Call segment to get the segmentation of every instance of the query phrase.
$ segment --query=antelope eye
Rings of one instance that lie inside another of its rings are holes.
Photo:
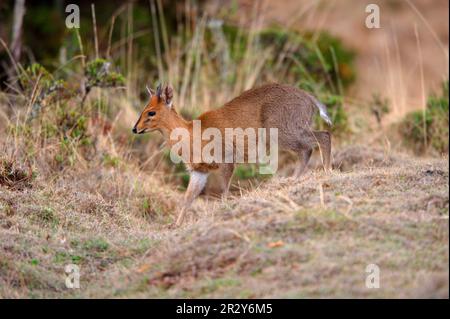
[[[149,111],[151,112],[148,112],[148,116],[150,116],[150,117],[155,115],[157,113],[153,111]]]

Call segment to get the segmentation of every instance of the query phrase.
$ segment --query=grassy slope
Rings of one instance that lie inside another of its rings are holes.
[[[186,224],[178,230],[167,230],[164,225],[173,218],[180,193],[128,168],[111,170],[105,169],[82,172],[66,172],[52,180],[35,180],[33,188],[20,191],[0,187],[0,297],[296,297],[448,297],[448,219],[449,197],[447,160],[416,159],[394,156],[384,160],[369,160],[364,163],[344,150],[345,158],[353,158],[352,162],[344,163],[345,171],[336,170],[328,175],[316,170],[310,171],[299,181],[279,176],[240,196],[233,196],[224,202],[203,198],[196,202]],[[81,266],[81,290],[65,289],[64,265],[74,262]],[[381,269],[381,289],[365,288],[366,265],[376,263]]]

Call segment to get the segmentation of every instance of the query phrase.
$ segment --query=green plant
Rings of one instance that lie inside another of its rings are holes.
[[[111,62],[107,61],[108,60],[98,58],[91,61],[86,64],[85,70],[85,74],[86,80],[84,86],[85,93],[82,98],[82,107],[85,101],[90,91],[95,87],[102,88],[110,88],[114,87],[123,86],[125,82],[124,76],[117,72],[111,71]]]
[[[403,137],[404,144],[413,149],[415,153],[422,154],[431,151],[442,153],[448,153],[449,145],[449,83],[447,79],[442,85],[442,95],[431,94],[428,99],[426,107],[423,111],[417,111],[407,114],[400,125],[400,132]]]
[[[19,77],[19,81],[23,89],[25,94],[33,103],[29,119],[35,118],[41,110],[43,106],[53,103],[57,100],[59,100],[69,95],[66,82],[60,79],[55,79],[43,66],[38,63],[33,63],[22,72]]]
[[[67,252],[63,251],[59,252],[57,252],[55,253],[53,261],[58,264],[64,264],[68,263],[79,264],[83,261],[83,257],[76,255],[68,254]]]
[[[264,174],[260,174],[258,165],[254,164],[239,164],[241,165],[237,165],[234,171],[233,175],[237,177],[237,178],[241,180],[252,179],[263,179],[268,178],[272,175]]]
[[[109,243],[104,240],[105,239],[99,238],[97,239],[91,239],[84,242],[83,247],[85,249],[90,251],[103,252],[109,249]]]
[[[88,130],[88,123],[89,119],[87,115],[84,115],[78,107],[68,104],[61,104],[53,118],[46,119],[48,128],[46,134],[48,138],[50,132],[59,140],[59,151],[55,156],[56,162],[60,165],[68,164],[72,166],[75,162],[77,153],[78,154],[86,156],[94,151],[91,146],[93,146],[93,140],[91,135]]]
[[[31,265],[35,266],[39,265],[39,260],[35,258],[33,258],[30,262]]]
[[[235,170],[234,173],[234,174],[238,179],[243,180],[247,179],[256,178],[258,175],[257,167],[254,165],[238,165]]]

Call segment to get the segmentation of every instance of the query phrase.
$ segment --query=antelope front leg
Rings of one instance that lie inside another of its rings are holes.
[[[208,173],[201,172],[195,171],[191,171],[190,178],[187,190],[186,191],[182,208],[178,216],[177,220],[175,224],[177,227],[181,225],[184,219],[185,214],[187,210],[191,205],[193,201],[197,198],[205,186],[207,179]]]

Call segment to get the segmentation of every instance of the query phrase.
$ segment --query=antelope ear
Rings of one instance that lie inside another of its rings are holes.
[[[167,85],[164,91],[165,97],[165,102],[168,107],[171,108],[173,103],[173,88],[169,85]]]
[[[156,94],[159,100],[161,98],[162,88],[161,89],[161,84],[158,84],[156,91]]]

